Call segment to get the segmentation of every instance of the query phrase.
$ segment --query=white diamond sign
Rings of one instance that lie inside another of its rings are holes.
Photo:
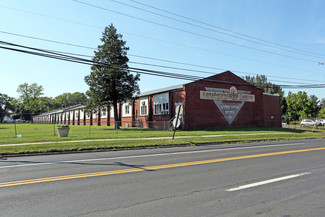
[[[242,90],[236,91],[238,90],[234,87],[229,88],[231,89],[210,88],[206,88],[207,91],[201,91],[200,94],[200,98],[203,99],[208,99],[213,100],[228,122],[230,124],[231,124],[246,101],[247,102],[255,102],[255,95],[249,94],[251,92],[247,91],[240,91]]]

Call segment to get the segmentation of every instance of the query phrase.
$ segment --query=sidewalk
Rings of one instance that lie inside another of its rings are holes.
[[[147,140],[155,140],[172,139],[172,137],[150,137],[148,138],[130,138],[110,139],[101,139],[81,140],[75,140],[46,142],[40,142],[26,143],[6,144],[0,144],[0,146],[15,146],[30,145],[47,144],[51,144],[70,143],[78,143],[87,142],[106,141],[128,141]],[[218,135],[214,135],[194,136],[175,136],[175,139],[193,138],[197,137],[202,138],[223,137],[230,136],[243,136],[260,135],[264,135],[271,134],[269,135],[276,134],[288,134],[285,132],[280,132],[276,133],[264,133],[244,134],[234,134]]]

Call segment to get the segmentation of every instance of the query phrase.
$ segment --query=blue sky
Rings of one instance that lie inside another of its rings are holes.
[[[36,0],[30,1],[20,0],[0,1],[0,40],[32,47],[75,53],[92,56],[100,41],[101,34],[106,26],[113,23],[129,47],[129,61],[190,69],[208,72],[203,73],[160,68],[132,63],[128,66],[179,73],[183,73],[205,77],[213,73],[217,74],[226,70],[232,71],[239,76],[265,74],[271,82],[278,84],[325,84],[325,65],[319,65],[318,62],[325,62],[325,1],[309,0],[262,0],[207,0],[203,1],[185,0],[136,0],[142,3],[209,24],[208,26],[168,14],[145,6],[131,0],[79,0],[87,3],[114,11],[114,12],[88,6],[72,0]],[[0,49],[0,92],[13,97],[18,97],[16,90],[20,83],[37,83],[44,87],[44,96],[54,97],[65,92],[85,92],[88,88],[83,78],[91,72],[89,66],[66,62]],[[188,81],[145,75],[141,75],[140,88],[142,92],[188,82]],[[228,30],[282,45],[281,49],[241,40],[244,36],[221,30]],[[11,33],[84,46],[94,49],[87,49],[15,36],[7,33]],[[286,94],[290,91],[295,92],[302,90],[315,95],[320,99],[325,97],[325,91],[321,89],[284,89]],[[283,50],[284,46],[314,53],[309,56]],[[126,4],[184,21],[176,21],[127,6]],[[135,55],[152,58],[184,63],[192,66],[136,57]],[[187,22],[204,27],[203,28],[183,23]],[[231,37],[219,32],[237,36]],[[204,68],[192,65],[206,66]]]

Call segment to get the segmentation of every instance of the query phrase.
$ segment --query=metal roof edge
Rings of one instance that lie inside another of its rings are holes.
[[[263,95],[276,96],[280,97],[279,96],[279,95],[267,93],[263,93]]]
[[[156,94],[170,91],[180,89],[182,89],[185,84],[180,84],[182,85],[175,85],[168,87],[154,90],[150,91],[147,91],[140,94],[135,97],[139,97],[137,98],[142,97]]]

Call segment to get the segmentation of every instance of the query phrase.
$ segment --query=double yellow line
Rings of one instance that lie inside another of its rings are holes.
[[[316,148],[296,150],[277,152],[258,154],[242,156],[215,159],[198,161],[179,163],[163,165],[151,166],[139,168],[127,169],[108,171],[88,173],[70,175],[50,177],[33,179],[15,181],[5,182],[0,183],[0,187],[7,187],[14,186],[31,184],[65,180],[93,177],[104,176],[108,175],[121,174],[145,171],[159,170],[162,169],[173,168],[189,166],[207,164],[221,162],[236,160],[256,158],[263,157],[271,156],[288,154],[305,152],[325,150],[325,147]]]

